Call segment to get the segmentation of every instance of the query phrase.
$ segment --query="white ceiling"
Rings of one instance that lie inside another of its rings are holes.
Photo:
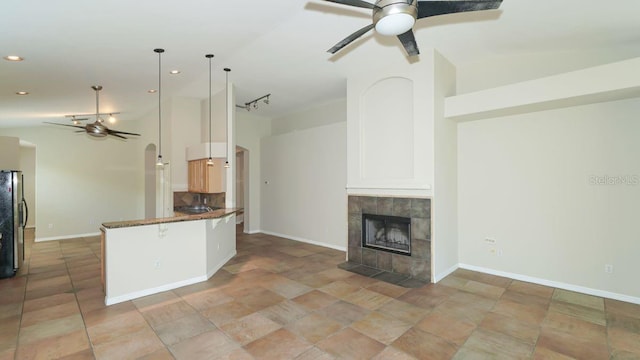
[[[268,117],[277,117],[309,106],[345,96],[347,74],[375,69],[400,60],[412,62],[420,59],[408,59],[396,38],[387,38],[369,33],[334,55],[325,52],[335,43],[370,22],[369,10],[349,7],[320,0],[180,0],[109,0],[105,1],[79,0],[44,1],[40,0],[2,0],[0,11],[0,56],[19,55],[26,59],[21,62],[0,61],[0,127],[37,125],[45,121],[64,121],[64,114],[95,113],[95,100],[91,85],[102,85],[101,112],[121,111],[123,120],[138,118],[157,108],[157,95],[147,94],[148,89],[157,88],[158,60],[154,48],[163,47],[163,98],[178,96],[206,98],[208,93],[208,61],[203,55],[214,53],[214,92],[224,87],[224,67],[231,67],[230,79],[237,87],[237,103],[242,104],[268,93],[272,93],[270,105],[261,105],[255,113]],[[456,65],[487,60],[500,56],[570,50],[624,51],[625,56],[640,56],[640,0],[596,1],[592,0],[505,0],[498,11],[450,15],[419,20],[414,29],[420,50],[435,48]],[[179,75],[169,75],[168,71],[175,68],[183,72]],[[27,97],[14,94],[21,90],[31,92]]]

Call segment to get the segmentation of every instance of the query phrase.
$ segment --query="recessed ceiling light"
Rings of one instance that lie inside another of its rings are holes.
[[[149,92],[148,93],[152,94],[157,92],[157,90],[155,89],[151,89],[147,91]]]
[[[8,61],[22,61],[25,59],[21,57],[16,55],[6,55],[8,56],[4,56],[3,58]]]
[[[18,95],[27,95],[30,93],[26,91],[19,91],[15,93]]]
[[[168,73],[173,74],[180,74],[181,71],[179,70],[172,70]]]

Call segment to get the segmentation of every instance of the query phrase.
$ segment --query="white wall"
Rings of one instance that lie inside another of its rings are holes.
[[[424,50],[419,61],[413,64],[403,63],[387,65],[375,71],[349,76],[347,83],[347,134],[348,138],[347,153],[348,168],[347,177],[348,194],[359,195],[378,195],[428,197],[433,195],[434,168],[433,137],[434,115],[434,98],[433,51]]]
[[[458,234],[457,183],[458,179],[457,166],[457,123],[453,120],[445,118],[444,99],[448,96],[455,94],[456,71],[454,66],[436,51],[434,57],[434,96],[433,107],[434,127],[433,132],[434,154],[434,182],[431,219],[432,259],[432,281],[437,282],[456,268],[458,263]]]
[[[578,290],[640,302],[640,289],[637,284],[640,229],[637,225],[637,215],[640,211],[640,144],[637,140],[640,129],[637,115],[640,111],[640,98],[463,123],[458,126],[460,262],[463,266],[541,281]],[[600,181],[607,181],[606,177],[631,182],[606,185],[596,185]],[[606,263],[615,266],[612,274],[604,273]],[[495,245],[488,244],[484,238],[496,239]]]
[[[27,227],[35,227],[36,212],[35,214],[36,203],[36,147],[31,145],[20,145],[20,169],[23,173],[23,185],[24,197],[28,207],[29,212],[27,222]]]
[[[262,138],[269,135],[271,131],[271,120],[260,116],[250,112],[240,110],[236,112],[236,137],[237,145],[242,147],[248,150],[248,158],[243,159],[248,162],[248,167],[245,166],[248,185],[248,191],[243,194],[248,199],[249,205],[249,209],[245,209],[244,217],[245,225],[245,231],[249,233],[261,232],[261,148],[260,143]],[[238,207],[243,207],[239,203]]]
[[[457,87],[458,95],[486,89],[564,73],[591,67],[620,61],[637,57],[637,48],[630,45],[627,51],[612,52],[610,48],[572,51],[573,50],[532,53],[519,53],[508,55],[500,54],[491,59],[475,62],[466,63],[457,67],[458,78]]]
[[[278,118],[272,122],[271,131],[272,135],[275,135],[327,125],[346,121],[346,98],[344,98],[311,107],[301,112],[297,112]]]
[[[67,128],[50,125],[0,130],[0,135],[11,135],[36,145],[37,151],[36,164],[37,178],[35,191],[38,203],[29,210],[36,220],[36,241],[80,236],[84,234],[98,234],[101,222],[143,218],[143,175],[144,148],[149,140],[149,133],[142,132],[143,136],[125,141],[114,138],[96,139],[84,134],[78,134]],[[134,121],[126,121],[115,127],[124,131],[139,132],[142,124]]]
[[[347,248],[347,200],[345,188],[346,182],[346,122],[341,122],[279,135],[263,138],[261,150],[261,175],[262,183],[261,194],[262,220],[261,225],[263,232],[343,250]],[[322,109],[315,107],[311,116],[315,118]],[[297,113],[299,120],[305,121],[305,113]],[[326,114],[334,114],[330,104],[326,110]]]
[[[20,147],[19,143],[20,139],[14,136],[0,136],[0,169],[5,170],[20,170]],[[4,135],[1,132],[0,135]]]
[[[212,94],[211,109],[211,138],[212,142],[225,142],[226,121],[225,90],[224,90]],[[206,98],[201,101],[201,111],[200,134],[199,140],[194,143],[202,143],[209,142],[209,99]],[[235,110],[235,105],[229,108],[230,112]],[[230,90],[233,91],[233,85],[230,83]]]
[[[169,142],[163,144],[169,152],[165,151],[163,157],[171,162],[171,188],[175,191],[187,191],[188,185],[188,163],[186,159],[186,147],[199,143],[201,135],[200,131],[201,119],[200,107],[202,100],[194,98],[175,97],[170,99],[167,113],[168,127],[162,130],[167,132],[169,136]]]

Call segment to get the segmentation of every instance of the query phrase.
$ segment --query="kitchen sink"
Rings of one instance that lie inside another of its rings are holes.
[[[191,205],[187,206],[182,206],[174,207],[174,211],[181,212],[179,213],[194,214],[200,214],[213,211],[218,209],[220,208],[215,207],[211,207],[204,205]]]

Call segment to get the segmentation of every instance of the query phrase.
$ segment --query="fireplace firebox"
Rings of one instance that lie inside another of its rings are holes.
[[[365,247],[410,256],[411,254],[411,219],[404,217],[381,215],[370,214],[362,213],[362,246]]]

